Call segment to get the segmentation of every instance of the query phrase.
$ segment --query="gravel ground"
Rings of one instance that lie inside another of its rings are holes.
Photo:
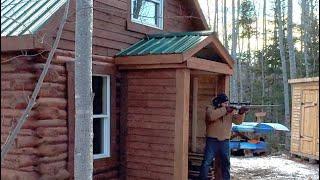
[[[231,157],[231,172],[232,180],[265,180],[310,180],[319,180],[319,163],[311,163],[303,161],[296,159],[291,159],[287,155],[283,155],[271,156],[249,157]]]

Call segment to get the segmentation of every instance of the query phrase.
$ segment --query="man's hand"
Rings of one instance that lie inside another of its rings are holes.
[[[234,108],[230,106],[226,106],[226,109],[228,114],[233,112]]]
[[[249,109],[246,107],[244,106],[239,109],[239,114],[243,114],[247,112]]]

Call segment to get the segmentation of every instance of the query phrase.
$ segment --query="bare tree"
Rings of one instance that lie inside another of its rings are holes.
[[[236,53],[237,47],[237,29],[235,29],[239,26],[236,27],[236,24],[239,22],[235,20],[235,5],[234,1],[236,0],[232,0],[232,38],[231,55],[232,57],[235,61],[234,68],[234,73],[231,80],[231,85],[232,97],[231,95],[232,101],[237,101],[239,100],[238,95],[238,62]]]
[[[263,45],[261,53],[261,73],[262,79],[261,77],[262,89],[262,98],[261,96],[262,101],[262,105],[264,104],[265,92],[265,80],[264,63],[264,53],[266,46],[266,39],[267,35],[266,26],[266,0],[264,0],[263,7]]]
[[[307,35],[308,28],[308,15],[307,0],[302,0],[301,5],[302,11],[301,16],[301,20],[302,32],[301,30],[303,40],[302,41],[303,47],[303,51],[305,67],[305,71],[306,77],[309,77],[310,75],[309,71],[310,73],[308,58],[309,60],[308,53],[308,41],[307,43],[308,37],[307,38],[308,34]]]
[[[288,47],[289,53],[290,71],[290,78],[292,79],[296,78],[296,64],[294,48],[292,33],[293,26],[292,23],[292,0],[288,0]]]
[[[227,9],[226,0],[224,0],[223,7],[223,11],[224,19],[223,17],[224,32],[224,45],[226,49],[229,49],[228,45],[227,34],[228,36],[227,27]]]
[[[75,115],[76,119],[75,126],[75,140],[74,165],[75,179],[84,180],[91,180],[93,172],[93,109],[92,100],[93,96],[92,89],[92,43],[93,21],[93,0],[77,0],[76,7],[76,20],[75,43],[75,55],[76,53],[75,62]]]
[[[282,21],[281,4],[280,0],[276,0],[276,14],[278,21],[278,36],[280,52],[280,56],[282,65],[282,70],[284,94],[285,115],[285,124],[288,128],[290,125],[290,118],[289,99],[289,93],[288,84],[287,71],[285,55],[285,49],[283,40],[284,38],[283,28]],[[288,150],[289,146],[289,133],[287,133],[286,136],[286,147]]]

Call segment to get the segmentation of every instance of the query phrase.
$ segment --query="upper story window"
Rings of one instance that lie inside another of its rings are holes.
[[[111,135],[110,130],[110,76],[95,76],[95,74],[92,78],[92,83],[94,96],[93,107],[93,134],[94,132],[93,139],[93,155],[94,159],[104,158],[106,157],[110,157],[110,139]]]
[[[131,20],[134,22],[153,27],[160,29],[163,29],[163,1],[165,0],[131,0]]]

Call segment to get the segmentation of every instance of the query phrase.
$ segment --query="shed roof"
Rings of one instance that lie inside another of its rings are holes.
[[[140,41],[126,49],[120,52],[115,56],[134,56],[149,55],[172,54],[180,54],[189,50],[196,46],[209,36],[210,36],[214,33],[211,31],[199,31],[197,32],[190,32],[172,33],[168,33],[149,35]]]
[[[33,34],[42,27],[51,16],[54,13],[64,4],[65,4],[66,0],[27,0],[29,1],[21,0],[1,0],[1,36],[18,36],[22,35]]]

